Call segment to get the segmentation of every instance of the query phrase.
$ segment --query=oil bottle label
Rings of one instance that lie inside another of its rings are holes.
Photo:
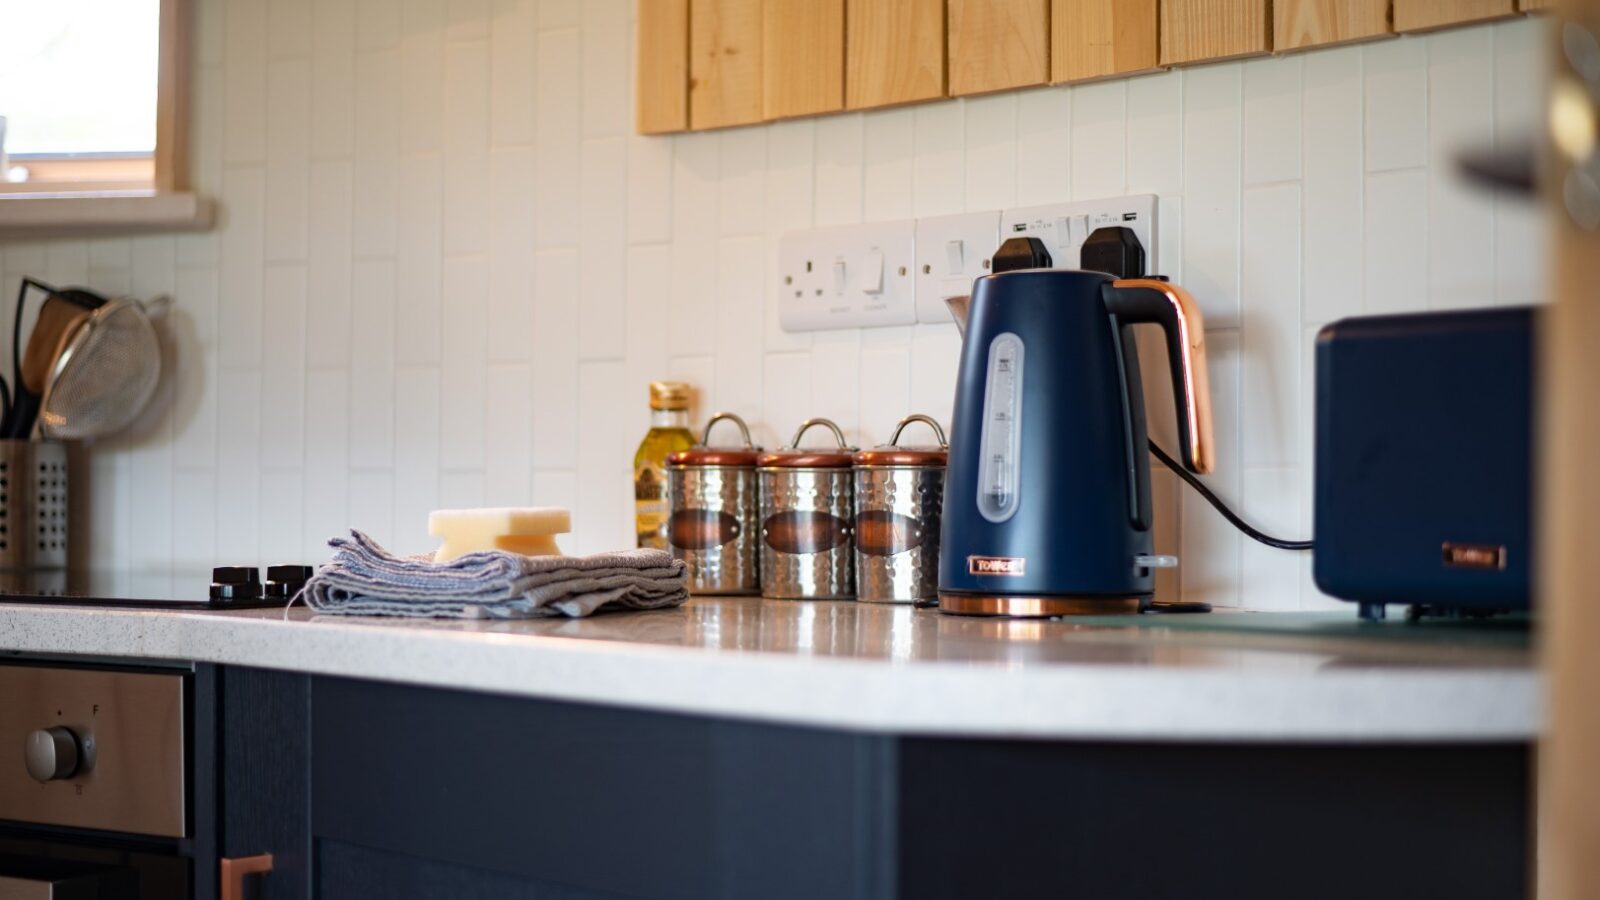
[[[635,472],[636,529],[638,546],[661,549],[667,549],[666,529],[669,517],[669,506],[666,481],[662,469],[654,466],[642,466]]]

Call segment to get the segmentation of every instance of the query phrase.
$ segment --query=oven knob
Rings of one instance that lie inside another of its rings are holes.
[[[70,778],[79,769],[80,747],[78,737],[67,728],[58,726],[34,731],[26,737],[25,750],[26,767],[31,777],[42,783],[50,781]]]

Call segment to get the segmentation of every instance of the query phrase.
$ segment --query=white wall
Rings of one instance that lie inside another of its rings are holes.
[[[775,445],[806,415],[834,416],[863,444],[883,440],[897,418],[914,409],[948,418],[958,337],[950,325],[791,336],[778,330],[768,278],[782,230],[1144,191],[1159,192],[1164,267],[1201,299],[1209,319],[1220,463],[1211,483],[1261,526],[1297,537],[1310,529],[1312,339],[1319,324],[1353,313],[1529,301],[1540,295],[1539,232],[1530,209],[1460,187],[1450,160],[1455,148],[1520,136],[1535,126],[1538,23],[1526,20],[1281,58],[1221,64],[1129,80],[667,138],[631,135],[629,0],[200,0],[195,114],[198,184],[221,202],[223,223],[213,234],[5,246],[0,261],[6,305],[21,274],[139,294],[174,293],[174,375],[148,428],[98,448],[93,529],[97,560],[135,570],[322,559],[324,538],[355,525],[404,552],[428,549],[424,515],[437,506],[559,504],[576,510],[575,551],[593,551],[630,542],[629,459],[646,423],[646,382],[674,375],[702,388],[700,411],[735,409]],[[1162,549],[1181,552],[1183,594],[1224,603],[1287,609],[1318,602],[1304,558],[1251,545],[1165,473],[1159,474]],[[1156,435],[1173,445],[1170,405],[1155,407]]]

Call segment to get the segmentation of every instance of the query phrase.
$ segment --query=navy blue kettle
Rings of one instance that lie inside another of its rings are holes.
[[[1163,328],[1178,413],[1182,462],[1193,473],[1211,469],[1213,442],[1203,323],[1196,303],[1184,289],[1157,278],[1116,278],[1099,272],[1028,268],[1005,271],[1003,261],[1020,257],[1001,248],[993,274],[978,278],[963,317],[961,297],[950,304],[964,330],[944,497],[938,601],[942,612],[967,615],[1036,616],[1138,611],[1148,607],[1154,590],[1149,458],[1139,364],[1131,325],[1150,322]]]

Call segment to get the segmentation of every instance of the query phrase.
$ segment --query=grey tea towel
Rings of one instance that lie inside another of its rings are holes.
[[[430,556],[396,557],[363,533],[353,530],[348,538],[333,538],[334,558],[307,583],[304,594],[309,608],[322,613],[447,618],[514,618],[588,615],[600,609],[655,609],[679,605],[687,599],[686,564],[662,550],[638,549],[578,557],[530,557],[503,551],[470,553],[445,563],[435,563]]]

